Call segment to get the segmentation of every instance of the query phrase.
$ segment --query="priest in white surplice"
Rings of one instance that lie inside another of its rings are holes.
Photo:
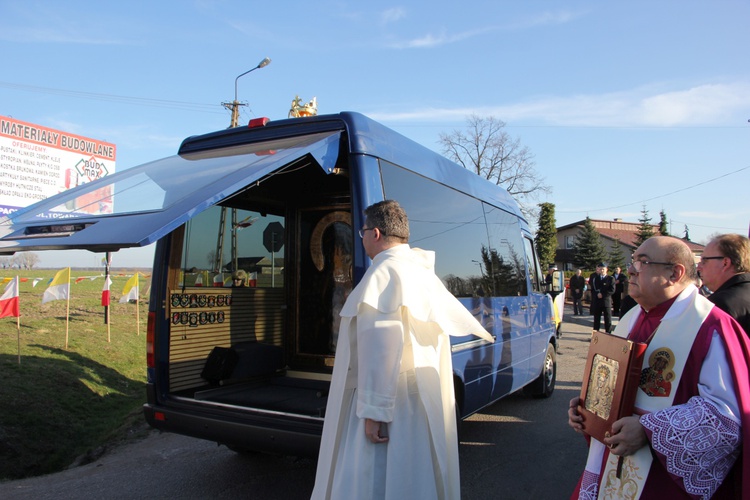
[[[454,393],[449,335],[477,335],[491,342],[493,338],[446,289],[434,272],[434,253],[412,248],[407,244],[409,232],[407,215],[397,202],[386,200],[365,209],[365,225],[360,231],[365,251],[374,262],[348,298],[341,313],[342,319],[319,456],[313,499],[459,499],[460,491]]]

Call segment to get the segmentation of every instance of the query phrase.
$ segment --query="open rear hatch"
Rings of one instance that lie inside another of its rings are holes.
[[[261,182],[281,168],[294,168],[312,160],[325,172],[333,169],[338,157],[340,129],[308,135],[243,144],[231,144],[215,149],[192,147],[177,155],[127,169],[66,191],[18,211],[0,220],[0,254],[11,254],[17,251],[83,249],[99,252],[114,251],[124,248],[149,245],[208,208],[243,189]]]

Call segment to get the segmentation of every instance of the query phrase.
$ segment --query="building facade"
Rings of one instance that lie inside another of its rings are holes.
[[[625,258],[625,266],[629,265],[633,251],[637,248],[637,234],[640,223],[625,222],[618,218],[611,220],[590,219],[599,234],[605,250],[612,254],[618,244],[622,254]],[[556,264],[560,270],[571,271],[575,269],[574,258],[574,247],[575,241],[584,226],[585,220],[582,220],[557,228],[557,240],[558,248],[556,254]],[[688,240],[684,240],[693,252],[697,263],[703,252],[705,246]],[[654,234],[660,234],[658,225],[652,225]]]

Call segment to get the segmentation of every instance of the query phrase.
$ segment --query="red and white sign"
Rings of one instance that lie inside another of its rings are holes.
[[[116,148],[113,144],[21,121],[0,115],[0,215],[5,215],[65,190],[115,172]],[[60,211],[99,214],[112,212],[112,193],[97,192],[89,194],[90,200],[78,198],[74,206],[60,207]],[[108,200],[104,204],[98,200]]]

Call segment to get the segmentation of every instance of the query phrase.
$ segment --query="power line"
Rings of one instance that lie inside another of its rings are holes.
[[[194,111],[206,113],[219,113],[223,114],[226,112],[219,109],[220,105],[209,104],[170,100],[145,98],[110,94],[86,92],[18,84],[0,81],[0,87],[14,90],[55,95],[60,95],[70,97],[145,106]]]
[[[586,213],[606,211],[630,206],[638,204],[638,205],[642,205],[646,202],[669,196],[695,188],[700,187],[708,183],[713,182],[737,173],[750,169],[750,165],[737,170],[703,181],[697,183],[671,192],[655,196],[651,198],[641,200],[610,207],[594,209],[576,210],[560,210],[561,213]]]
[[[670,224],[676,223],[677,224],[681,224],[685,225],[689,227],[699,227],[715,229],[720,230],[726,230],[737,231],[743,228],[724,227],[713,225],[706,225],[691,223],[683,221],[674,220],[670,220]]]

